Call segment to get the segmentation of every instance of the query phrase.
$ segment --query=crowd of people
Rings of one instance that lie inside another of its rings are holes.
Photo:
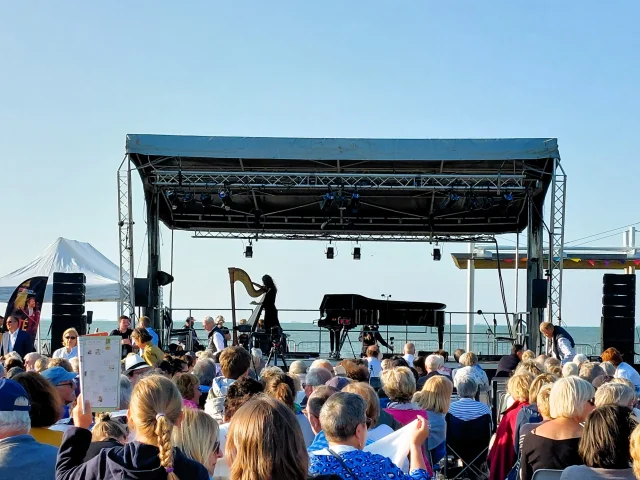
[[[71,328],[63,333],[63,346],[49,358],[33,351],[22,356],[16,351],[6,351],[0,365],[0,478],[41,479],[198,479],[227,478],[231,480],[388,479],[426,480],[464,467],[463,478],[487,478],[491,480],[530,480],[539,469],[562,470],[563,480],[578,478],[619,479],[640,478],[640,430],[635,426],[640,413],[635,407],[640,389],[640,377],[615,349],[604,350],[598,363],[576,354],[568,361],[527,351],[518,345],[500,362],[497,377],[505,377],[506,392],[498,399],[487,400],[491,384],[475,353],[458,350],[452,355],[457,368],[448,368],[446,351],[422,356],[411,342],[405,345],[403,354],[382,359],[376,344],[367,346],[363,358],[332,362],[322,359],[292,362],[287,370],[265,365],[260,350],[231,346],[222,322],[207,316],[203,322],[209,338],[203,351],[189,352],[174,348],[166,352],[159,348],[158,337],[143,316],[134,329],[129,318],[122,317],[112,335],[120,336],[123,356],[119,407],[108,413],[92,413],[91,405],[83,399],[78,380],[78,332]],[[453,453],[468,467],[449,461]]]

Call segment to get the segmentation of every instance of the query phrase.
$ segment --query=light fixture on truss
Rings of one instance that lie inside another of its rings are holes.
[[[252,258],[253,256],[253,252],[252,243],[250,239],[249,242],[247,246],[245,248],[244,256],[247,258]]]
[[[433,254],[432,254],[434,261],[440,261],[442,257],[441,256],[441,249],[436,246],[433,250]]]
[[[327,259],[334,259],[335,255],[335,251],[333,246],[329,245],[326,247],[325,254]]]
[[[357,247],[354,247],[352,254],[354,260],[360,260],[361,258],[361,249],[359,246],[355,246]]]
[[[231,209],[232,201],[232,193],[230,189],[227,186],[221,187],[218,192],[218,196],[222,203],[223,208],[228,211]]]

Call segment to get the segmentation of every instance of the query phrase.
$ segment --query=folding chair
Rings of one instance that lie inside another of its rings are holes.
[[[464,421],[448,413],[446,417],[447,425],[447,455],[443,460],[443,469],[445,477],[454,480],[461,478],[469,478],[473,480],[485,480],[488,476],[486,464],[492,429],[492,423],[491,416],[487,414],[472,420]]]
[[[494,377],[491,382],[491,404],[493,424],[494,430],[497,426],[502,406],[506,393],[506,386],[509,379],[508,377]]]

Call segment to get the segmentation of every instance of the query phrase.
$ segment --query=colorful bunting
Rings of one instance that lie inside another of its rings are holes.
[[[505,259],[504,261],[507,263],[512,263],[515,261],[512,259]]]
[[[634,260],[634,264],[637,266],[640,265],[640,260]]]
[[[603,262],[605,266],[608,266],[610,263],[610,261],[608,260],[604,260]]]
[[[595,265],[595,261],[593,260],[587,260],[587,261],[593,268]]]
[[[582,260],[578,258],[571,258],[570,260],[576,263],[578,263]]]

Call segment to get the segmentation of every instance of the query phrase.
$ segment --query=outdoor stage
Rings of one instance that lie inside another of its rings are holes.
[[[545,317],[557,323],[561,313],[562,273],[566,181],[556,139],[360,139],[205,137],[154,135],[127,135],[125,157],[118,171],[119,204],[121,308],[124,313],[134,314],[132,175],[136,171],[143,184],[146,205],[148,245],[148,298],[144,309],[156,328],[161,328],[161,296],[156,274],[160,269],[159,222],[174,230],[190,230],[196,238],[240,238],[249,242],[260,239],[340,241],[387,241],[443,243],[448,242],[495,242],[494,235],[527,231],[527,268],[526,337],[529,346],[539,347],[538,325]],[[549,278],[547,308],[535,308],[531,292],[534,281]],[[548,275],[544,272],[543,238],[549,240]],[[543,219],[544,203],[549,196],[551,218]],[[466,323],[472,326],[475,313],[470,308]],[[473,344],[472,328],[467,328],[467,343]]]

